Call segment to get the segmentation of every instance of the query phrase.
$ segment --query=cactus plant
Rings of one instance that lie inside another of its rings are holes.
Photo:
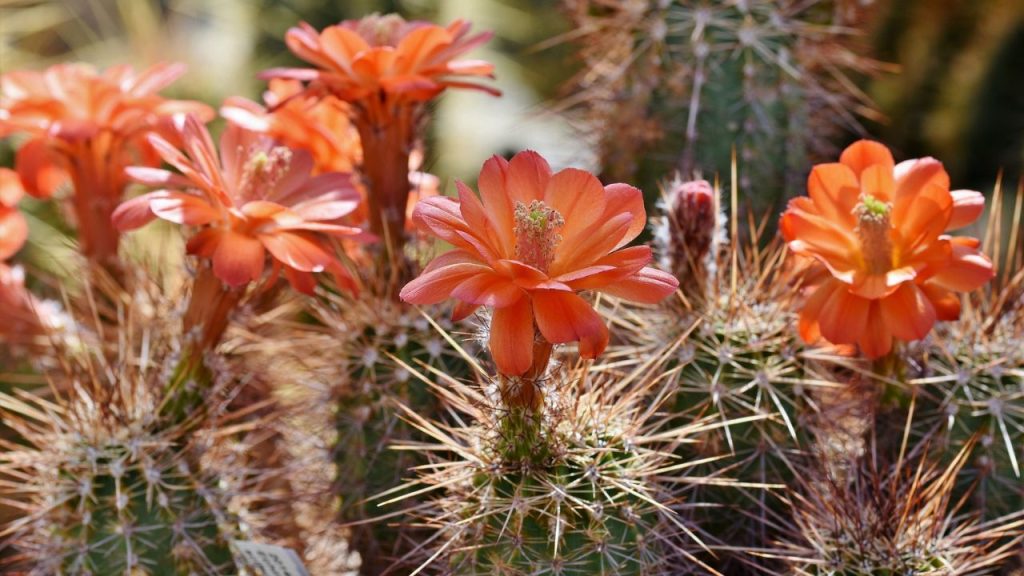
[[[882,66],[856,53],[854,27],[846,19],[861,12],[840,10],[841,1],[783,2],[764,0],[690,2],[678,0],[566,0],[562,3],[577,33],[571,36],[578,46],[584,68],[571,82],[566,107],[579,108],[587,125],[595,129],[602,166],[611,179],[629,179],[650,190],[664,173],[676,168],[686,175],[728,173],[731,148],[735,147],[743,164],[739,182],[744,189],[757,182],[761,203],[800,189],[812,159],[832,152],[829,137],[840,129],[860,131],[860,117],[873,115],[871,102],[856,88],[851,76],[879,71]]]
[[[660,362],[623,372],[609,367],[576,365],[553,368],[541,384],[544,406],[538,411],[506,404],[499,389],[505,385],[493,379],[481,392],[435,371],[414,372],[461,415],[455,425],[436,422],[405,408],[405,416],[430,440],[400,446],[406,450],[431,452],[434,456],[430,465],[420,467],[420,479],[405,486],[408,493],[434,493],[430,506],[420,506],[411,511],[438,532],[421,553],[424,570],[458,574],[533,574],[598,575],[716,573],[705,563],[703,533],[684,519],[683,511],[696,505],[688,496],[690,486],[704,482],[731,483],[728,478],[705,479],[691,474],[694,464],[672,456],[672,447],[691,440],[706,428],[721,425],[707,418],[675,428],[663,428],[657,409],[648,406],[647,398],[665,393]],[[381,505],[403,501],[402,494]]]
[[[1,398],[5,422],[19,435],[20,443],[9,443],[0,458],[0,473],[5,479],[2,486],[8,497],[21,502],[26,514],[12,521],[4,530],[10,544],[19,550],[28,574],[143,574],[160,575],[221,574],[233,567],[228,541],[237,527],[228,511],[228,498],[214,477],[199,465],[204,441],[198,431],[211,429],[203,423],[168,425],[159,415],[164,386],[181,348],[178,326],[164,321],[157,315],[139,319],[124,311],[125,324],[91,329],[110,338],[96,341],[88,348],[57,347],[51,351],[61,367],[47,373],[58,395],[52,400],[28,394],[6,394]]]

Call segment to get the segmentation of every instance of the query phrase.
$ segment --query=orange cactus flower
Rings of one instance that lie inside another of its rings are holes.
[[[82,250],[86,255],[103,259],[116,254],[118,237],[109,226],[111,212],[120,200],[127,182],[124,167],[134,164],[155,165],[160,161],[144,140],[147,133],[165,127],[174,113],[192,113],[211,118],[213,110],[197,102],[166,99],[156,94],[185,72],[181,64],[161,64],[138,73],[128,66],[112,67],[101,73],[86,64],[59,64],[42,71],[14,71],[0,76],[0,136],[26,132],[31,138],[19,150],[16,157],[16,167],[27,194],[48,198],[63,181],[71,180],[74,188],[73,206]]]
[[[374,15],[358,20],[349,20],[327,28],[320,32],[304,22],[288,31],[285,39],[288,46],[298,57],[314,65],[317,69],[291,68],[271,69],[261,75],[265,78],[283,77],[304,81],[314,81],[316,86],[348,102],[375,121],[391,116],[402,103],[427,102],[448,87],[470,88],[496,94],[497,90],[468,80],[477,77],[493,77],[493,65],[485,61],[455,59],[488,40],[493,35],[486,32],[469,37],[470,23],[458,19],[446,28],[422,21],[406,21],[398,15]]]
[[[392,257],[400,259],[406,231],[406,208],[410,191],[406,169],[426,103],[449,87],[475,89],[497,95],[498,91],[473,80],[493,77],[493,65],[484,61],[458,59],[464,54],[491,38],[491,33],[469,35],[469,22],[458,20],[446,27],[420,21],[407,21],[396,15],[374,15],[358,20],[348,20],[319,32],[304,22],[288,31],[285,41],[292,52],[316,68],[283,68],[266,70],[261,78],[285,78],[309,83],[305,91],[318,96],[330,95],[349,103],[353,121],[359,133],[363,157],[360,172],[370,192],[367,197],[367,212],[372,231],[385,239]]]
[[[330,95],[318,99],[302,92],[304,87],[297,80],[273,79],[264,95],[265,106],[241,97],[229,97],[221,108],[221,115],[230,122],[252,131],[265,133],[292,149],[305,150],[314,158],[314,173],[338,172],[351,173],[363,162],[359,134],[350,119],[349,105]],[[438,195],[440,181],[436,176],[418,171],[423,155],[414,149],[409,160],[409,175],[410,193],[406,210],[407,224],[417,200],[423,197]],[[368,216],[364,201],[350,217],[355,225],[365,225]],[[360,181],[355,184],[365,200],[368,193]]]
[[[0,261],[4,261],[14,255],[24,244],[28,236],[28,228],[26,220],[16,207],[18,202],[23,195],[23,189],[18,176],[14,171],[6,168],[0,168]]]
[[[417,225],[456,247],[433,260],[420,276],[402,288],[401,299],[414,304],[433,304],[452,297],[459,301],[453,315],[460,320],[481,306],[494,307],[490,333],[490,350],[500,373],[511,376],[520,375],[533,367],[535,334],[552,344],[578,341],[582,357],[594,358],[603,352],[608,342],[608,330],[598,314],[578,293],[589,289],[641,302],[658,302],[678,288],[675,277],[646,266],[653,258],[649,246],[622,248],[642,231],[647,221],[641,191],[625,184],[603,185],[589,172],[570,168],[553,174],[547,162],[535,152],[525,151],[508,161],[496,156],[485,162],[479,177],[480,199],[465,185],[457,181],[459,200],[441,196],[421,200],[412,215]]]
[[[263,97],[265,105],[240,97],[229,97],[220,109],[221,115],[230,122],[252,131],[268,134],[289,148],[309,151],[314,160],[315,173],[340,172],[351,172],[363,161],[358,133],[350,120],[349,105],[333,96],[316,97],[303,93],[304,86],[296,80],[272,79]]]
[[[332,173],[310,176],[314,161],[307,152],[276,145],[272,138],[231,125],[222,133],[219,158],[206,127],[193,116],[180,117],[178,130],[183,146],[181,151],[156,133],[149,136],[150,143],[167,163],[178,169],[182,174],[146,167],[130,167],[127,172],[135,181],[162,188],[120,204],[113,216],[113,223],[122,231],[138,228],[156,218],[200,228],[188,241],[188,253],[212,260],[214,274],[229,286],[237,287],[259,279],[264,271],[267,251],[272,257],[275,269],[283,268],[286,276],[296,289],[310,294],[316,284],[310,273],[328,271],[344,286],[354,290],[356,284],[326,242],[326,237],[353,237],[361,234],[362,230],[336,223],[356,208],[360,198],[347,174]]]
[[[815,165],[808,179],[809,196],[792,199],[779,225],[791,252],[814,259],[827,270],[801,309],[800,333],[810,343],[821,337],[834,344],[858,344],[865,357],[877,358],[889,353],[895,340],[911,341],[923,338],[938,320],[955,320],[960,314],[960,301],[956,293],[978,289],[994,276],[993,264],[980,250],[977,238],[951,237],[944,232],[968,225],[981,215],[985,199],[980,193],[966,190],[950,191],[950,180],[941,163],[933,158],[915,159],[896,164],[888,148],[876,142],[860,141],[845,149],[838,163]]]

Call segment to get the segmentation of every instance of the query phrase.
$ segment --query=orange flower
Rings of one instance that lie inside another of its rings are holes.
[[[110,232],[109,219],[127,183],[123,167],[133,164],[155,165],[159,160],[145,142],[145,134],[163,127],[173,114],[187,112],[211,118],[213,111],[201,103],[166,99],[156,94],[184,73],[183,65],[161,64],[137,74],[130,66],[112,67],[101,73],[86,64],[59,64],[42,71],[15,71],[0,76],[0,136],[26,132],[32,137],[17,152],[16,168],[27,193],[40,197],[49,197],[59,185],[70,179],[75,189],[74,207],[82,250],[87,255],[101,257],[113,256],[117,250],[117,235]]]
[[[478,179],[482,201],[465,185],[457,181],[459,200],[441,196],[423,199],[412,215],[416,224],[456,247],[432,261],[421,275],[403,288],[400,298],[414,304],[433,304],[451,297],[459,300],[454,312],[455,320],[463,318],[482,305],[494,307],[490,333],[490,349],[501,374],[520,375],[530,369],[534,361],[532,345],[537,332],[549,343],[579,342],[581,356],[592,359],[602,353],[608,342],[608,331],[600,317],[577,292],[593,290],[641,302],[657,302],[673,292],[679,284],[673,276],[646,266],[652,259],[650,247],[640,246],[624,248],[647,224],[641,191],[622,183],[603,186],[591,173],[571,168],[552,174],[548,163],[534,151],[518,153],[510,162],[496,156],[485,163]]]
[[[317,69],[271,69],[260,75],[265,78],[281,77],[314,82],[316,86],[341,99],[352,103],[371,119],[377,120],[391,116],[394,107],[402,104],[428,101],[448,87],[470,88],[498,94],[496,90],[470,81],[465,78],[493,77],[493,65],[484,61],[455,59],[488,40],[493,34],[487,32],[468,37],[470,23],[458,19],[446,28],[422,21],[407,21],[394,14],[384,16],[374,15],[358,20],[348,20],[319,32],[304,22],[288,31],[286,37],[287,46],[300,58],[314,65]]]
[[[24,217],[17,209],[17,204],[23,194],[23,189],[17,174],[12,170],[5,168],[0,168],[0,261],[4,261],[14,255],[24,244],[28,235],[27,223]]]
[[[229,97],[221,108],[221,115],[229,121],[249,130],[268,134],[289,148],[309,151],[314,160],[315,173],[338,172],[353,172],[363,159],[358,133],[350,121],[348,104],[332,96],[316,97],[303,93],[303,85],[296,80],[275,79],[270,81],[268,89],[263,96],[265,106],[241,97]]]
[[[408,172],[409,156],[415,144],[425,103],[449,87],[478,89],[496,95],[496,90],[471,81],[476,78],[493,78],[493,65],[484,61],[456,59],[492,37],[490,32],[469,36],[469,23],[458,19],[446,28],[422,21],[408,22],[396,15],[373,15],[359,20],[348,20],[319,32],[304,22],[288,31],[285,41],[294,54],[317,68],[286,68],[267,70],[260,76],[264,78],[285,78],[309,82],[306,91],[317,96],[330,95],[349,103],[353,121],[359,133],[363,157],[360,172],[370,192],[367,197],[367,215],[373,232],[384,239],[393,264],[400,265],[406,230],[405,215],[409,194]]]
[[[231,125],[222,134],[219,159],[207,129],[193,116],[180,117],[178,130],[183,144],[181,151],[159,135],[150,135],[149,141],[165,161],[181,171],[181,175],[155,168],[133,167],[127,171],[135,181],[162,188],[123,203],[113,214],[114,224],[122,231],[137,228],[156,218],[200,228],[188,241],[188,252],[212,260],[214,273],[225,283],[235,288],[262,277],[267,251],[273,258],[275,270],[282,268],[294,288],[310,294],[316,284],[310,273],[330,271],[341,285],[354,289],[354,282],[326,242],[325,236],[351,237],[362,233],[359,229],[335,223],[357,207],[359,196],[347,174],[331,173],[310,177],[313,161],[308,153],[276,145],[271,138]]]
[[[265,106],[241,97],[232,97],[226,100],[220,112],[228,121],[250,130],[267,134],[292,149],[307,150],[314,159],[314,173],[339,172],[351,173],[362,163],[362,151],[358,132],[349,119],[349,105],[330,95],[318,99],[303,93],[301,83],[291,80],[275,79],[270,81],[268,90],[264,94]],[[409,160],[409,182],[411,190],[406,209],[407,222],[417,201],[422,197],[437,196],[440,182],[436,176],[418,171],[423,154],[413,150]],[[357,226],[365,224],[368,217],[364,201],[350,217]],[[365,200],[368,193],[361,182],[356,185]]]
[[[893,339],[909,341],[923,338],[938,320],[955,320],[960,314],[960,299],[954,292],[966,292],[982,286],[995,275],[991,261],[978,250],[979,242],[976,238],[947,236],[944,232],[970,224],[982,214],[984,197],[975,191],[950,191],[949,179],[940,162],[932,158],[909,160],[896,165],[888,148],[876,142],[860,141],[845,149],[838,163],[815,165],[808,180],[809,197],[792,199],[779,225],[792,252],[813,258],[828,270],[801,309],[800,336],[811,343],[821,336],[835,344],[858,344],[866,357],[877,358],[890,352]]]

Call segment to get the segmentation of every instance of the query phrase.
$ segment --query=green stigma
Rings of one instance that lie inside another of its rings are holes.
[[[861,212],[861,216],[876,219],[881,219],[889,216],[890,205],[878,199],[871,195],[864,195],[861,199],[861,203],[858,207],[858,211]]]

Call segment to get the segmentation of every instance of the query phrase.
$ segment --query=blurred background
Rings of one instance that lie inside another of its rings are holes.
[[[456,18],[470,19],[476,30],[494,30],[497,37],[472,55],[495,62],[501,99],[474,92],[448,93],[438,100],[428,142],[427,169],[449,184],[454,177],[473,182],[480,165],[490,154],[536,148],[556,166],[577,165],[641,185],[652,199],[658,186],[678,167],[671,162],[642,162],[624,172],[607,167],[608,145],[615,145],[618,127],[595,125],[579,90],[579,74],[596,63],[580,56],[587,25],[595,16],[643,13],[672,4],[697,14],[703,5],[724,5],[743,10],[753,0],[672,2],[657,0],[342,0],[69,0],[54,1],[0,0],[0,71],[42,67],[67,60],[87,61],[102,67],[125,62],[141,67],[163,59],[187,62],[190,72],[167,93],[219,105],[226,96],[241,95],[258,100],[264,84],[255,77],[260,69],[297,63],[282,43],[285,30],[303,19],[317,28],[373,12],[400,12],[403,16],[446,23]],[[845,2],[780,1],[778,6],[834,5],[845,10],[844,47],[874,63],[843,76],[844,90],[858,97],[857,119],[821,134],[838,149],[864,134],[887,142],[898,159],[935,155],[945,163],[955,187],[991,191],[1000,170],[1011,192],[1017,187],[1024,158],[1024,2],[1017,0],[854,0]],[[794,175],[775,187],[743,186],[742,195],[765,208],[779,209],[783,198],[802,193],[801,176],[818,157],[812,153],[795,161]],[[671,137],[649,146],[670,159],[680,156]],[[700,167],[705,178],[723,170],[721,162]],[[713,143],[727,150],[732,144],[727,131]],[[639,46],[647,33],[642,30],[624,41]],[[10,166],[10,145],[0,152],[0,162]],[[778,36],[769,46],[789,46],[790,39]],[[726,50],[723,62],[742,54]],[[657,129],[663,117],[648,114]],[[769,144],[750,153],[767,155]],[[671,58],[670,47],[657,58]]]

